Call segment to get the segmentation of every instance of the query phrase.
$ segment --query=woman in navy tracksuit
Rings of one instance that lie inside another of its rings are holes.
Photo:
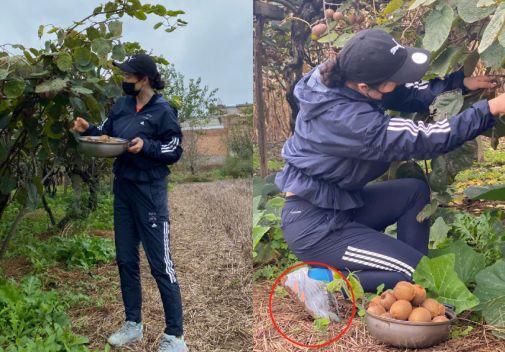
[[[463,72],[459,71],[440,79],[417,83],[427,71],[429,63],[429,53],[422,49],[404,47],[388,34],[379,30],[365,30],[354,35],[335,59],[330,60],[312,70],[297,83],[294,92],[300,108],[294,133],[286,142],[281,152],[286,164],[276,177],[276,184],[287,196],[282,215],[282,228],[289,247],[300,260],[323,262],[345,272],[354,271],[366,291],[373,293],[382,282],[388,289],[403,279],[411,282],[413,272],[420,258],[428,252],[429,222],[416,222],[416,216],[431,199],[428,184],[416,179],[401,179],[367,185],[385,172],[394,160],[429,159],[454,149],[490,128],[496,123],[493,114],[503,111],[504,97],[478,102],[452,118],[428,124],[401,118],[391,118],[385,113],[386,109],[408,112],[426,112],[437,94],[455,89],[464,91],[496,87],[492,77],[484,76],[465,78]],[[397,240],[383,233],[384,229],[397,221]]]
[[[168,165],[178,162],[182,154],[182,134],[177,118],[177,111],[154,89],[163,89],[164,85],[155,63],[148,55],[135,55],[123,63],[113,63],[123,71],[123,89],[126,95],[117,100],[105,121],[97,127],[80,118],[75,119],[74,129],[84,135],[106,135],[131,140],[132,146],[115,160],[113,170],[115,175],[113,188],[114,194],[114,222],[116,255],[126,316],[126,321],[120,329],[109,337],[109,343],[119,346],[142,339],[141,308],[142,301],[139,262],[139,244],[142,243],[153,275],[160,291],[165,314],[166,327],[159,351],[187,351],[183,336],[182,308],[180,290],[170,252],[170,226],[167,196],[167,184],[166,177],[169,173]]]

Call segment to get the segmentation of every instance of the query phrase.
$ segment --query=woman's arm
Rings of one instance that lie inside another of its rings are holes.
[[[456,89],[462,89],[463,94],[480,89],[491,89],[496,88],[496,83],[493,76],[480,75],[482,76],[464,77],[463,69],[448,75],[443,79],[438,78],[425,82],[420,82],[408,84],[399,87],[390,93],[384,94],[382,102],[385,108],[398,111],[407,112],[428,112],[430,106],[436,96],[444,92]]]

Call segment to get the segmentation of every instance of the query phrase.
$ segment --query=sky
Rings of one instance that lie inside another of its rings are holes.
[[[137,41],[149,52],[163,56],[188,78],[202,78],[203,83],[213,89],[217,88],[220,102],[226,105],[233,105],[252,102],[253,73],[252,14],[252,0],[151,0],[150,3],[160,3],[168,9],[183,10],[187,13],[179,18],[189,22],[186,27],[180,27],[170,34],[160,29],[154,31],[153,26],[158,21],[156,17],[149,18],[145,21],[132,20],[128,17],[124,17],[123,31],[124,41]],[[108,2],[104,0],[2,0],[2,11],[0,11],[0,44],[17,43],[30,47],[42,47],[45,38],[38,40],[37,31],[40,24],[52,24],[65,27],[71,25],[72,21],[81,19],[88,15],[98,4]]]

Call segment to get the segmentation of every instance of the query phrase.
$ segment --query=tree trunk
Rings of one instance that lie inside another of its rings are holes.
[[[255,87],[254,94],[254,104],[256,112],[258,137],[258,145],[260,161],[260,177],[266,177],[268,172],[266,152],[265,123],[265,112],[263,92],[263,79],[262,70],[263,52],[262,41],[264,22],[264,18],[261,16],[257,16],[254,33],[254,83]]]

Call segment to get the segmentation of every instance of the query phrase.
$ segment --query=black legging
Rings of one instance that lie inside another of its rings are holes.
[[[318,261],[332,266],[344,272],[355,272],[366,292],[374,292],[379,285],[384,283],[386,288],[391,288],[400,280],[412,281],[412,274],[420,259],[428,253],[429,229],[429,220],[419,223],[416,219],[417,215],[429,201],[430,194],[427,184],[417,179],[399,179],[367,185],[363,190],[364,206],[355,210],[343,212],[319,208],[296,196],[288,197],[282,213],[282,227],[286,241],[293,252],[301,261]],[[397,221],[397,240],[383,233],[384,229]]]

